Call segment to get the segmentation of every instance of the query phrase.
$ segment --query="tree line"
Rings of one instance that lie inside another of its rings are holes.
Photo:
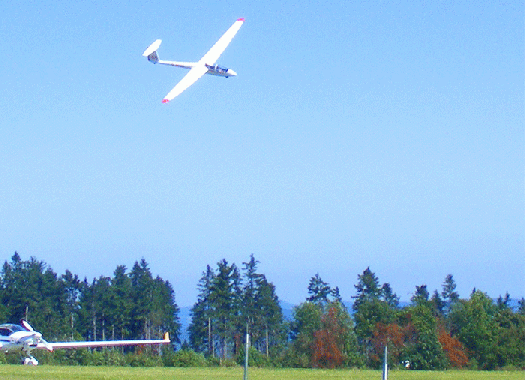
[[[145,260],[137,261],[129,273],[124,265],[117,266],[112,277],[101,276],[90,281],[81,279],[69,271],[59,276],[44,262],[32,257],[24,262],[16,251],[9,262],[5,262],[0,273],[0,321],[8,321],[16,323],[22,319],[27,320],[50,341],[137,339],[146,339],[161,338],[165,331],[170,331],[177,340],[180,326],[177,316],[179,309],[175,301],[175,294],[169,282],[158,277],[154,278]]]
[[[389,363],[392,367],[419,369],[471,368],[476,369],[525,368],[525,299],[521,299],[516,311],[509,304],[509,294],[494,301],[484,292],[474,289],[468,298],[460,299],[453,276],[447,275],[440,290],[429,291],[425,284],[417,286],[409,304],[401,306],[399,298],[388,283],[381,284],[376,275],[368,268],[358,275],[352,305],[344,305],[338,287],[332,287],[317,274],[310,278],[306,300],[294,308],[291,321],[284,318],[275,286],[258,269],[258,262],[253,255],[240,267],[223,259],[213,267],[208,264],[197,285],[198,297],[192,308],[188,342],[180,342],[179,309],[175,300],[175,294],[169,282],[153,276],[145,260],[137,261],[129,272],[125,266],[118,266],[111,277],[99,277],[90,282],[68,272],[58,277],[47,264],[34,258],[23,262],[16,251],[10,262],[5,261],[0,274],[0,320],[14,322],[25,318],[51,341],[160,338],[164,331],[169,331],[176,342],[180,343],[178,352],[165,351],[161,358],[150,361],[156,365],[234,365],[244,360],[244,336],[248,331],[251,344],[249,354],[251,364],[261,366],[335,368],[355,367],[380,368],[384,347],[388,345]],[[141,359],[116,359],[115,354],[97,354],[100,363],[146,363]]]

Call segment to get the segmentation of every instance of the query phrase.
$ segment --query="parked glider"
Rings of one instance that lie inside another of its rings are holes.
[[[27,356],[22,363],[32,365],[38,365],[38,361],[31,355],[31,351],[35,349],[46,349],[51,352],[55,349],[68,349],[85,348],[106,347],[125,346],[170,344],[169,334],[165,332],[164,339],[160,340],[118,340],[110,341],[58,342],[50,343],[44,340],[41,333],[34,330],[27,321],[22,320],[20,325],[14,324],[4,324],[0,325],[0,349],[6,353],[14,351],[21,351]]]
[[[238,31],[244,22],[244,18],[239,18],[198,62],[181,62],[160,60],[157,51],[162,41],[158,39],[153,43],[144,51],[143,56],[147,58],[150,62],[185,68],[190,70],[183,78],[165,97],[161,102],[166,103],[177,96],[194,83],[205,74],[216,75],[226,77],[237,75],[235,71],[215,64],[219,57],[224,51]]]

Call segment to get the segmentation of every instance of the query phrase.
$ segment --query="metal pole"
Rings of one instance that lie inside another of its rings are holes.
[[[246,335],[245,356],[244,375],[244,380],[248,380],[248,370],[249,350],[249,326],[247,322],[246,327]]]
[[[382,380],[388,380],[388,353],[387,346],[385,343],[384,358],[384,364],[383,369]]]

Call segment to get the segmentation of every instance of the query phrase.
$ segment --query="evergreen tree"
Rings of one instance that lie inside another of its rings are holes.
[[[353,307],[356,312],[359,307],[359,305],[365,302],[379,299],[381,295],[381,290],[377,276],[367,267],[365,271],[360,275],[358,275],[358,282],[355,286],[357,292],[357,296],[352,297],[356,299]]]
[[[365,351],[370,351],[370,340],[377,323],[389,324],[394,321],[396,311],[390,304],[394,303],[392,299],[388,302],[383,300],[382,288],[379,284],[379,280],[368,267],[361,275],[358,275],[358,282],[355,287],[357,291],[357,295],[353,297],[355,300],[353,305],[355,326],[355,331],[358,338],[362,346]],[[390,289],[390,297],[397,298]],[[390,285],[384,287],[389,289]]]
[[[132,288],[131,293],[132,302],[131,329],[132,336],[148,339],[160,338],[165,331],[171,331],[174,341],[178,341],[178,337],[180,325],[178,321],[178,314],[179,310],[175,300],[174,292],[169,282],[163,280],[158,276],[154,279],[146,261],[143,258],[140,263],[136,261],[130,273],[131,284]]]
[[[151,322],[151,305],[153,301],[154,281],[151,272],[147,263],[144,259],[141,259],[140,263],[136,261],[130,273],[130,277],[132,285],[132,317],[131,330],[133,338],[144,339],[151,339],[152,327]]]
[[[32,257],[27,261],[23,261],[16,251],[10,263],[4,262],[1,275],[2,279],[4,314],[8,321],[17,322],[22,319],[28,320],[30,324],[35,326],[50,339],[60,338],[67,327],[66,322],[66,295],[61,283],[59,282],[56,274],[47,264]]]
[[[248,262],[243,262],[244,279],[244,283],[242,299],[242,318],[249,326],[249,330],[252,337],[252,342],[258,339],[260,331],[259,330],[261,317],[258,302],[259,304],[259,289],[263,276],[257,273],[257,265],[259,262],[255,259],[253,253]]]
[[[240,277],[239,272],[235,264],[229,265],[227,261],[223,259],[218,264],[217,272],[212,281],[211,285],[209,298],[212,309],[211,312],[214,325],[214,331],[221,354],[222,359],[227,359],[229,352],[229,347],[234,344],[234,334],[242,328],[239,320],[240,314]]]
[[[269,356],[269,350],[270,346],[277,345],[282,342],[282,311],[276,294],[274,285],[266,280],[266,276],[257,272],[257,264],[259,263],[252,254],[249,261],[243,263],[244,267],[244,284],[242,299],[242,319],[246,321],[249,325],[249,329],[252,345],[262,352]]]
[[[197,301],[191,309],[191,318],[192,318],[189,329],[190,346],[196,351],[206,353],[209,355],[214,356],[213,334],[214,332],[212,324],[212,307],[210,297],[212,282],[214,278],[214,274],[210,266],[207,264],[207,271],[203,272],[198,284],[198,288],[199,292]]]
[[[442,300],[440,295],[438,291],[436,289],[433,294],[431,299],[431,303],[433,304],[435,312],[437,316],[443,316],[446,303]]]
[[[341,296],[340,294],[340,290],[338,286],[337,286],[331,290],[331,294],[332,298],[335,302],[339,302],[342,306],[343,305],[343,301]]]
[[[329,302],[329,296],[333,293],[328,283],[324,282],[318,274],[311,278],[308,287],[308,293],[311,296],[307,298],[307,302],[308,301],[322,305],[323,305]]]
[[[77,329],[80,318],[80,301],[83,289],[83,284],[79,279],[77,275],[73,275],[68,269],[66,273],[60,277],[61,287],[65,293],[65,307],[66,317],[69,323],[68,324],[67,332],[63,338],[65,340],[76,340],[79,336]]]
[[[389,283],[384,283],[381,289],[381,299],[387,303],[391,308],[396,309],[399,307],[399,297],[393,291]]]
[[[523,298],[517,303],[519,304],[518,313],[522,315],[525,315],[525,298]]]
[[[497,300],[497,307],[501,310],[509,309],[510,296],[511,295],[507,292],[504,298],[500,295]]]
[[[459,301],[459,294],[455,291],[456,287],[456,284],[453,278],[452,274],[448,274],[445,279],[444,283],[442,285],[442,290],[441,294],[444,305],[443,312],[447,316],[455,302]]]
[[[412,298],[411,299],[413,305],[427,305],[429,302],[429,293],[426,285],[422,285],[420,286],[416,286],[416,291]]]
[[[111,308],[112,306],[112,339],[116,339],[117,336],[120,339],[127,339],[131,336],[132,324],[132,311],[133,307],[132,290],[132,283],[130,278],[126,272],[127,270],[125,265],[119,265],[115,270],[111,282],[113,290],[112,293],[113,297]]]
[[[264,351],[267,357],[269,356],[269,349],[273,346],[282,346],[285,342],[282,311],[274,285],[266,280],[264,275],[258,287],[257,308],[259,311],[260,318],[258,319],[259,323],[258,327],[259,331],[259,339],[253,340],[260,350],[264,345]]]

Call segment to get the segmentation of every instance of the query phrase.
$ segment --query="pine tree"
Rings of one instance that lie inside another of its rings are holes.
[[[119,339],[128,339],[131,334],[131,325],[133,301],[132,298],[132,285],[130,277],[126,273],[126,266],[120,265],[115,269],[113,278],[111,281],[113,290],[111,294],[115,297],[112,301],[112,320],[113,324],[112,329],[112,338],[113,340],[117,335]]]
[[[227,261],[223,259],[218,264],[217,272],[212,281],[210,291],[209,299],[211,304],[212,310],[211,314],[215,328],[214,330],[217,338],[222,359],[227,359],[229,352],[229,346],[234,345],[234,335],[236,331],[240,331],[242,325],[239,320],[240,314],[240,296],[241,292],[240,285],[240,277],[239,272],[235,264],[229,265]]]
[[[244,283],[242,299],[242,318],[248,325],[252,338],[252,342],[260,338],[260,332],[259,328],[261,323],[260,321],[262,317],[260,314],[259,305],[259,289],[263,276],[257,273],[257,265],[259,262],[255,259],[253,253],[248,262],[243,262],[244,279]]]
[[[500,295],[497,300],[497,305],[500,310],[510,309],[509,308],[510,296],[511,295],[507,292],[504,298]]]
[[[378,279],[368,266],[365,271],[360,275],[358,275],[358,282],[355,286],[357,292],[357,296],[351,297],[356,299],[353,306],[354,310],[357,310],[361,304],[365,302],[379,299],[381,295],[381,290]]]
[[[322,305],[323,305],[329,302],[329,296],[333,293],[328,283],[324,282],[318,274],[311,278],[308,287],[308,293],[311,296],[307,298],[307,301]]]
[[[444,311],[446,304],[441,298],[439,292],[435,290],[431,299],[431,303],[433,304],[435,311],[436,315],[442,317],[444,313]]]
[[[525,315],[525,298],[521,298],[521,299],[522,300],[518,301],[518,305],[519,303],[518,313],[522,315]]]
[[[65,340],[69,339],[74,340],[76,334],[78,336],[77,329],[80,317],[80,301],[83,289],[82,283],[79,279],[77,275],[73,275],[68,269],[66,273],[60,277],[61,287],[65,293],[65,310],[69,325],[63,338]]]
[[[430,296],[426,285],[422,285],[420,286],[416,286],[416,291],[411,300],[413,304],[414,305],[428,305],[429,301],[429,296]]]
[[[281,306],[273,284],[267,281],[265,276],[263,276],[259,284],[257,302],[256,306],[259,312],[258,325],[257,327],[259,331],[258,335],[259,339],[255,340],[255,344],[259,346],[259,350],[263,344],[264,347],[264,352],[268,358],[269,354],[269,350],[271,346],[278,346],[284,344],[285,338],[283,328],[283,318]]]
[[[393,291],[389,283],[384,283],[381,289],[381,299],[387,303],[391,308],[396,309],[399,307],[399,297]]]
[[[395,308],[390,305],[395,304],[397,298],[388,285],[383,285],[383,288],[379,284],[379,280],[368,267],[361,275],[358,275],[358,282],[355,286],[358,294],[352,298],[356,299],[353,304],[355,327],[356,334],[364,350],[370,350],[370,339],[377,323],[389,324],[394,320],[395,314]],[[384,296],[381,288],[389,289],[389,302],[382,299]]]
[[[170,283],[163,280],[158,276],[154,279],[146,261],[143,258],[138,264],[136,261],[130,273],[132,289],[131,294],[132,303],[131,326],[131,335],[138,338],[152,339],[154,337],[160,338],[165,331],[170,331],[177,342],[180,326],[178,319],[178,312],[179,310],[175,301],[175,295]]]
[[[442,300],[445,304],[443,310],[444,314],[447,315],[449,314],[453,306],[459,299],[459,294],[455,291],[456,287],[456,284],[453,278],[452,274],[448,274],[445,279],[444,283],[442,285],[442,293],[441,291]]]
[[[211,287],[214,277],[214,273],[209,265],[207,265],[207,271],[203,272],[198,284],[198,288],[199,292],[197,301],[191,309],[191,318],[192,318],[189,329],[190,346],[196,351],[206,353],[211,356],[214,356],[214,352],[213,337],[214,331],[212,323],[212,307],[210,299]]]

